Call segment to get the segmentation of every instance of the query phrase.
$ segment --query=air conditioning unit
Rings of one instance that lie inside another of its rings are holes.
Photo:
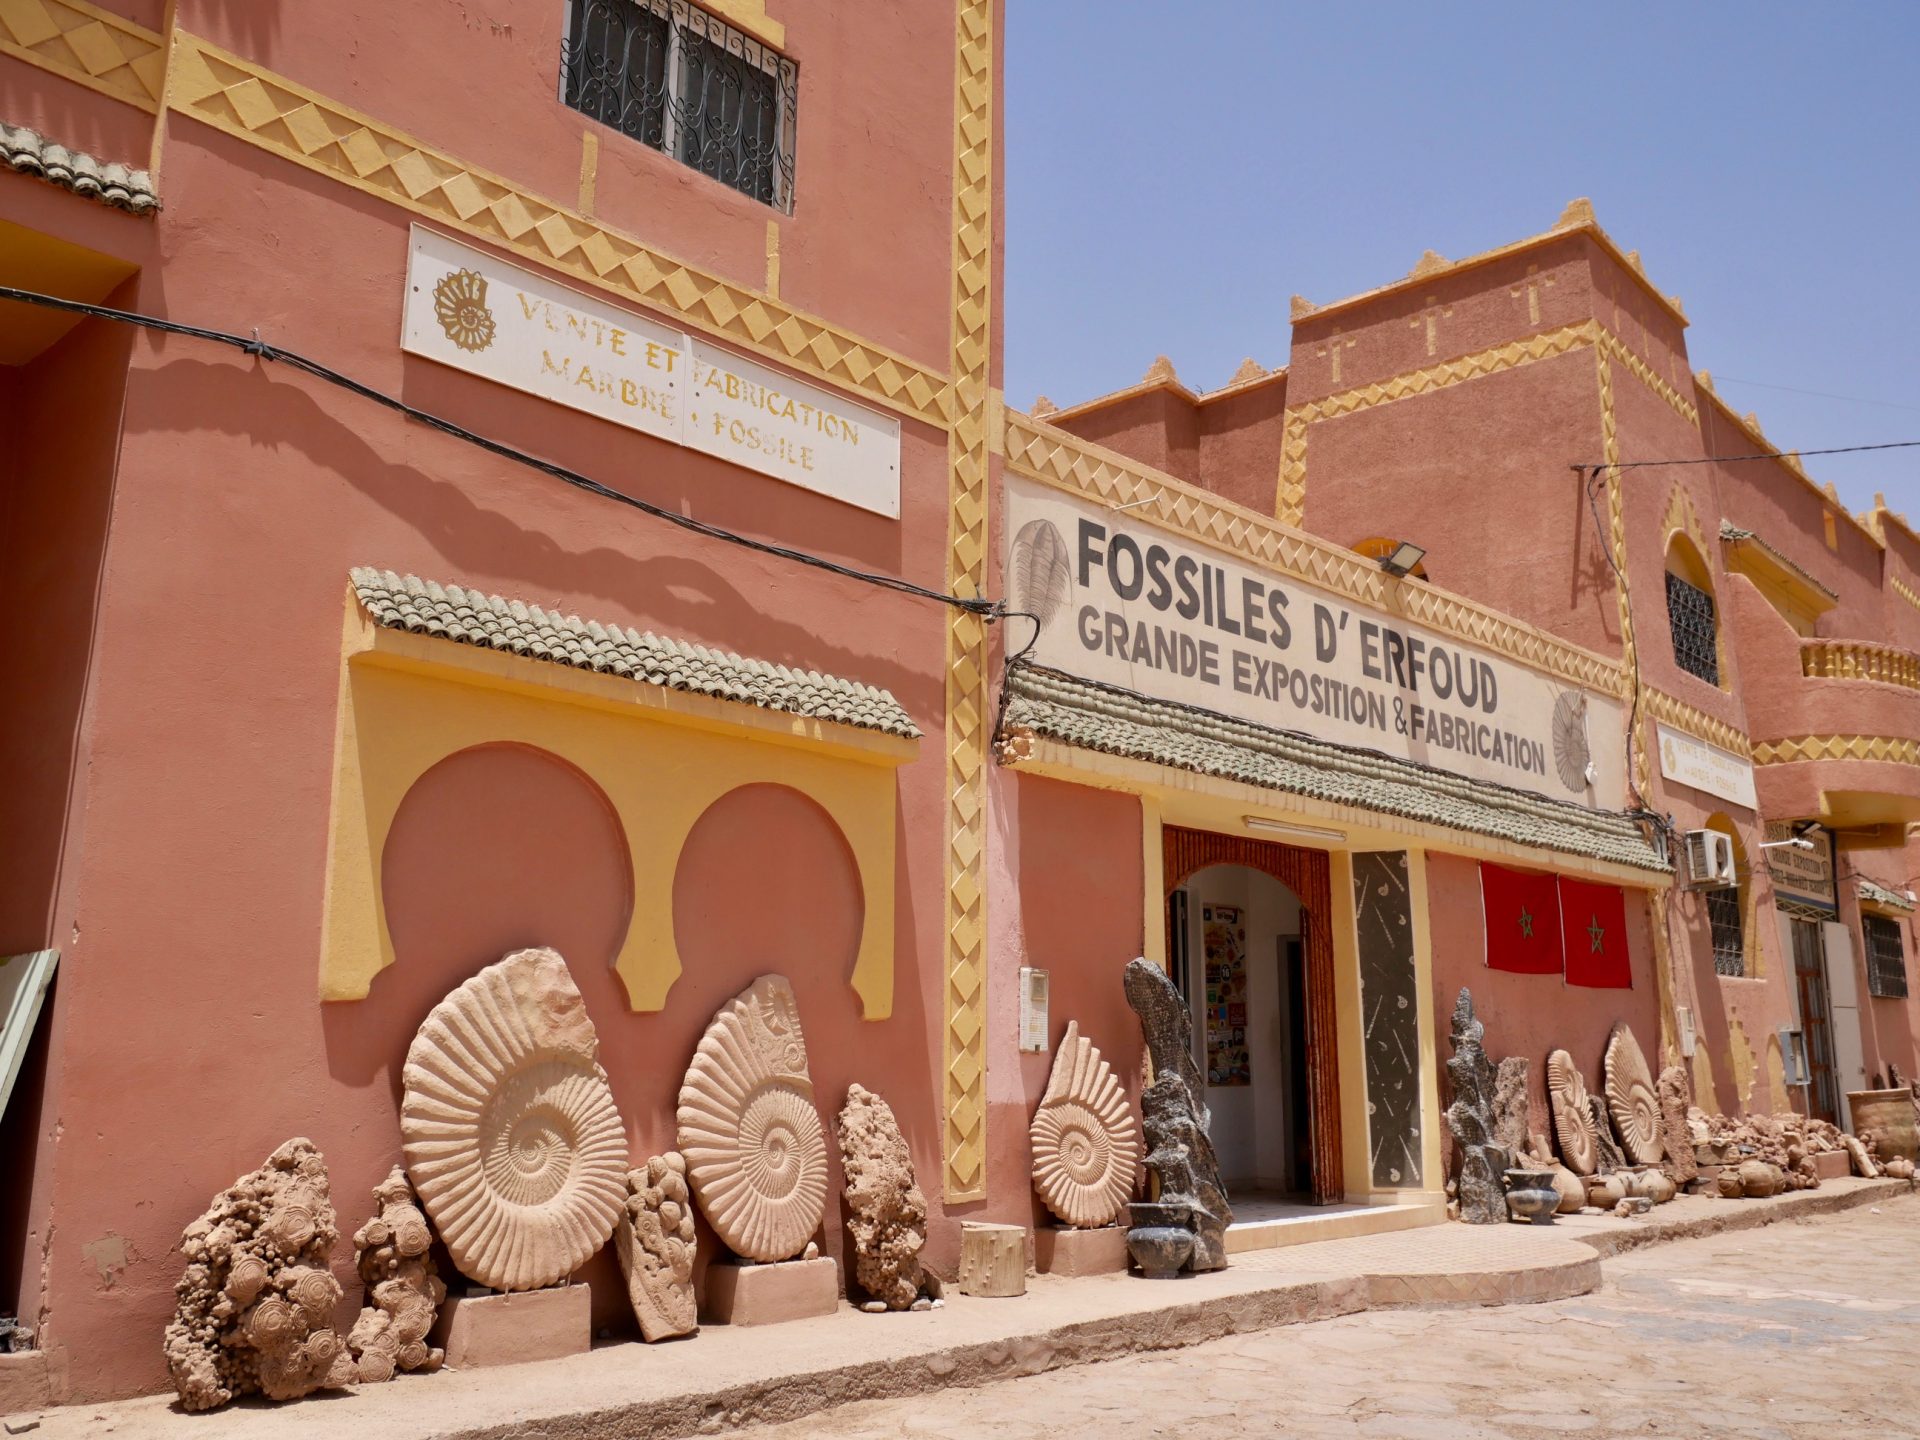
[[[1686,887],[1691,890],[1706,890],[1730,887],[1737,884],[1733,846],[1729,836],[1713,829],[1698,829],[1685,832]]]

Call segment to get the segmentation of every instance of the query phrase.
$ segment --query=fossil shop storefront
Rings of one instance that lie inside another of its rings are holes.
[[[1118,991],[1126,918],[1137,916],[1142,951],[1167,969],[1195,1016],[1195,1060],[1206,1080],[1214,1144],[1236,1211],[1229,1249],[1423,1223],[1444,1216],[1440,1015],[1463,983],[1482,993],[1483,937],[1456,920],[1468,890],[1478,918],[1477,859],[1641,888],[1663,883],[1664,870],[1633,821],[1610,807],[1623,795],[1622,708],[1616,697],[1561,673],[1580,663],[1604,678],[1608,664],[1294,532],[1271,528],[1326,584],[1256,558],[1256,534],[1238,554],[1098,502],[1065,483],[1008,478],[1006,576],[1015,607],[1034,617],[1038,638],[1010,672],[1001,753],[1015,774],[1025,964],[1049,970],[1056,1013]],[[1041,910],[1034,867],[1058,871],[1065,851],[1094,893],[1075,909],[1104,941],[1075,946]],[[1407,617],[1447,610],[1497,622],[1549,662],[1535,665]],[[1643,904],[1632,904],[1635,935],[1642,1005],[1656,1000]],[[1553,986],[1528,997],[1549,1012],[1568,1003]],[[1532,1033],[1536,1017],[1512,1016],[1512,1034]]]

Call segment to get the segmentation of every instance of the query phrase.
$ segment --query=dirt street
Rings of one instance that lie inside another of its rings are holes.
[[[1920,1208],[1905,1200],[1885,1207],[1643,1250],[1606,1261],[1603,1290],[1575,1300],[1498,1308],[1377,1312],[927,1397],[856,1405],[753,1433],[756,1440],[894,1440],[900,1436],[1074,1439],[1081,1437],[1407,1437],[1411,1440],[1533,1439],[1545,1435],[1750,1437],[1754,1440],[1826,1440],[1838,1434],[1920,1436]]]

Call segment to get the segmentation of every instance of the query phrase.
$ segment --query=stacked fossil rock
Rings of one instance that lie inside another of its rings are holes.
[[[1457,1193],[1460,1219],[1472,1224],[1500,1224],[1509,1219],[1502,1178],[1514,1156],[1495,1139],[1498,1072],[1482,1045],[1484,1027],[1476,1017],[1468,988],[1461,988],[1449,1036],[1454,1053],[1446,1063],[1454,1094],[1446,1114],[1458,1157]]]
[[[1792,1190],[1816,1188],[1821,1183],[1813,1156],[1838,1151],[1859,1152],[1850,1162],[1859,1174],[1876,1173],[1862,1143],[1824,1120],[1811,1120],[1797,1114],[1729,1116],[1708,1113],[1695,1106],[1687,1112],[1688,1137],[1703,1178],[1699,1185],[1726,1198],[1762,1198]]]
[[[356,1268],[365,1288],[366,1303],[348,1337],[359,1382],[384,1382],[398,1371],[433,1372],[444,1362],[444,1351],[425,1343],[447,1291],[429,1254],[432,1237],[424,1214],[402,1168],[397,1165],[373,1192],[377,1213],[355,1233]]]
[[[851,1086],[836,1127],[844,1174],[847,1221],[855,1251],[855,1280],[869,1298],[864,1309],[897,1310],[930,1307],[931,1299],[921,1294],[925,1278],[919,1256],[925,1242],[927,1204],[915,1181],[910,1152],[889,1105],[858,1083]]]
[[[696,1300],[691,1277],[696,1254],[697,1236],[684,1156],[674,1151],[650,1158],[644,1167],[628,1173],[626,1212],[614,1235],[631,1302],[644,1338],[650,1342],[692,1333],[698,1328]]]

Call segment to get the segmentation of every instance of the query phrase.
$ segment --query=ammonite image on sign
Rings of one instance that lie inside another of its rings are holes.
[[[551,949],[518,951],[461,984],[427,1016],[406,1057],[401,1119],[404,1155],[415,1188],[457,1268],[471,1280],[499,1290],[533,1290],[564,1279],[604,1245],[624,1211],[627,1147],[624,1131],[597,1056],[597,1036],[563,959]]]
[[[1044,630],[1055,614],[1069,603],[1072,592],[1072,571],[1067,546],[1058,529],[1051,521],[1042,518],[1030,521],[1020,529],[1012,544],[1008,580],[1015,608],[1032,615],[1040,629]]]
[[[820,1228],[827,1190],[827,1154],[823,1125],[815,1108],[805,1046],[792,989],[783,977],[768,974],[720,1009],[702,1037],[680,1092],[677,1115],[679,1145],[696,1199],[721,1240],[744,1259],[767,1262],[787,1260],[799,1253]]]
[[[1563,1050],[1556,1050],[1548,1057],[1548,1094],[1561,1155],[1568,1168],[1583,1177],[1596,1173],[1599,1163],[1599,1148],[1587,1090],[1584,1080],[1569,1054]]]
[[[1124,1090],[1097,1048],[1078,1034],[1077,1023],[1071,1021],[1056,1057],[1049,1084],[1029,1129],[1035,1189],[1056,1217],[1072,1227],[1098,1227],[1114,1222],[1131,1196],[1140,1155],[1139,1128]]]
[[[1629,1159],[1639,1164],[1658,1164],[1665,1155],[1661,1137],[1662,1119],[1658,1096],[1645,1057],[1629,1027],[1623,1021],[1615,1026],[1604,1057],[1604,1082],[1608,1108]]]
[[[462,269],[446,275],[435,285],[434,292],[436,318],[447,338],[461,349],[476,353],[487,349],[495,338],[496,320],[487,302],[488,284],[484,276],[475,271]]]
[[[1586,726],[1588,701],[1584,695],[1569,690],[1556,699],[1551,727],[1552,746],[1558,778],[1569,791],[1580,792],[1588,786],[1587,772],[1592,757]]]

